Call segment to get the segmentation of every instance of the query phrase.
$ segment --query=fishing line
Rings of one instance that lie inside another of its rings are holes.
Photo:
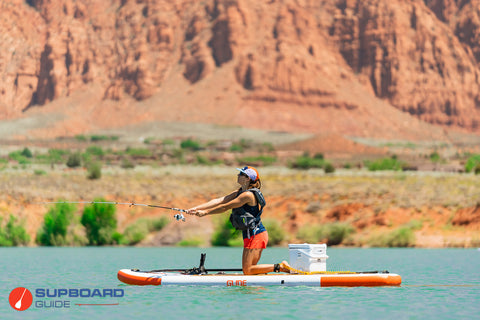
[[[162,206],[158,205],[147,204],[143,204],[132,202],[124,202],[104,201],[58,201],[54,202],[40,202],[38,203],[45,204],[104,204],[121,205],[136,206],[140,206],[158,208],[166,209],[171,210],[178,211],[181,213],[173,215],[175,216],[173,217],[178,221],[182,220],[184,223],[186,219],[183,214],[187,212],[187,210],[178,208]]]

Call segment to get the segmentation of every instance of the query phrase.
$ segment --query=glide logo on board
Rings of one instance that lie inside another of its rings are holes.
[[[70,308],[73,306],[89,306],[93,305],[100,306],[108,306],[117,305],[120,303],[91,303],[91,300],[83,300],[87,298],[122,298],[125,294],[124,289],[118,289],[80,288],[82,289],[74,288],[67,289],[65,288],[56,289],[44,288],[38,288],[34,290],[34,294],[26,288],[22,287],[17,287],[11,291],[9,298],[9,302],[12,308],[18,311],[25,311],[33,305],[35,308],[42,309],[50,308],[51,309]],[[82,303],[74,303],[73,305],[69,298],[82,299]]]

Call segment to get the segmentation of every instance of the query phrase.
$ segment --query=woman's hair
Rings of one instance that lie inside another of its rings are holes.
[[[253,181],[251,179],[248,187],[248,189],[254,188],[261,189],[262,184],[261,183],[260,179],[256,180],[258,181]],[[241,192],[242,188],[241,187],[237,190],[240,192]]]
[[[261,183],[260,179],[258,179],[255,181],[250,180],[249,188],[254,188],[261,189],[262,184]]]

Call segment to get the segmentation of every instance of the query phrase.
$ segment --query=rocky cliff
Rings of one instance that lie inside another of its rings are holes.
[[[327,131],[363,136],[398,137],[399,133],[417,132],[427,123],[480,132],[480,0],[271,0],[267,1],[241,0],[111,0],[5,0],[0,3],[0,119],[17,118],[33,110],[48,110],[53,103],[57,111],[72,105],[70,115],[82,116],[81,120],[64,120],[63,125],[71,128],[80,125],[79,131],[148,120],[193,121],[236,124],[280,130],[320,132]],[[239,112],[254,114],[246,121],[234,116]],[[121,119],[102,123],[104,115]]]

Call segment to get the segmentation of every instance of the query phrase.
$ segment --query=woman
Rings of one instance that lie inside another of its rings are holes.
[[[268,233],[265,228],[260,219],[263,208],[258,202],[263,200],[260,190],[261,184],[258,172],[255,168],[247,166],[239,170],[237,181],[241,187],[227,195],[207,202],[187,210],[188,214],[195,215],[201,217],[212,214],[219,214],[229,210],[237,211],[240,210],[252,214],[256,219],[252,229],[243,231],[244,248],[242,258],[242,265],[243,273],[247,275],[258,274],[262,274],[270,272],[289,272],[289,267],[288,263],[284,261],[279,264],[257,264],[261,257],[262,251],[266,248],[268,241]]]

